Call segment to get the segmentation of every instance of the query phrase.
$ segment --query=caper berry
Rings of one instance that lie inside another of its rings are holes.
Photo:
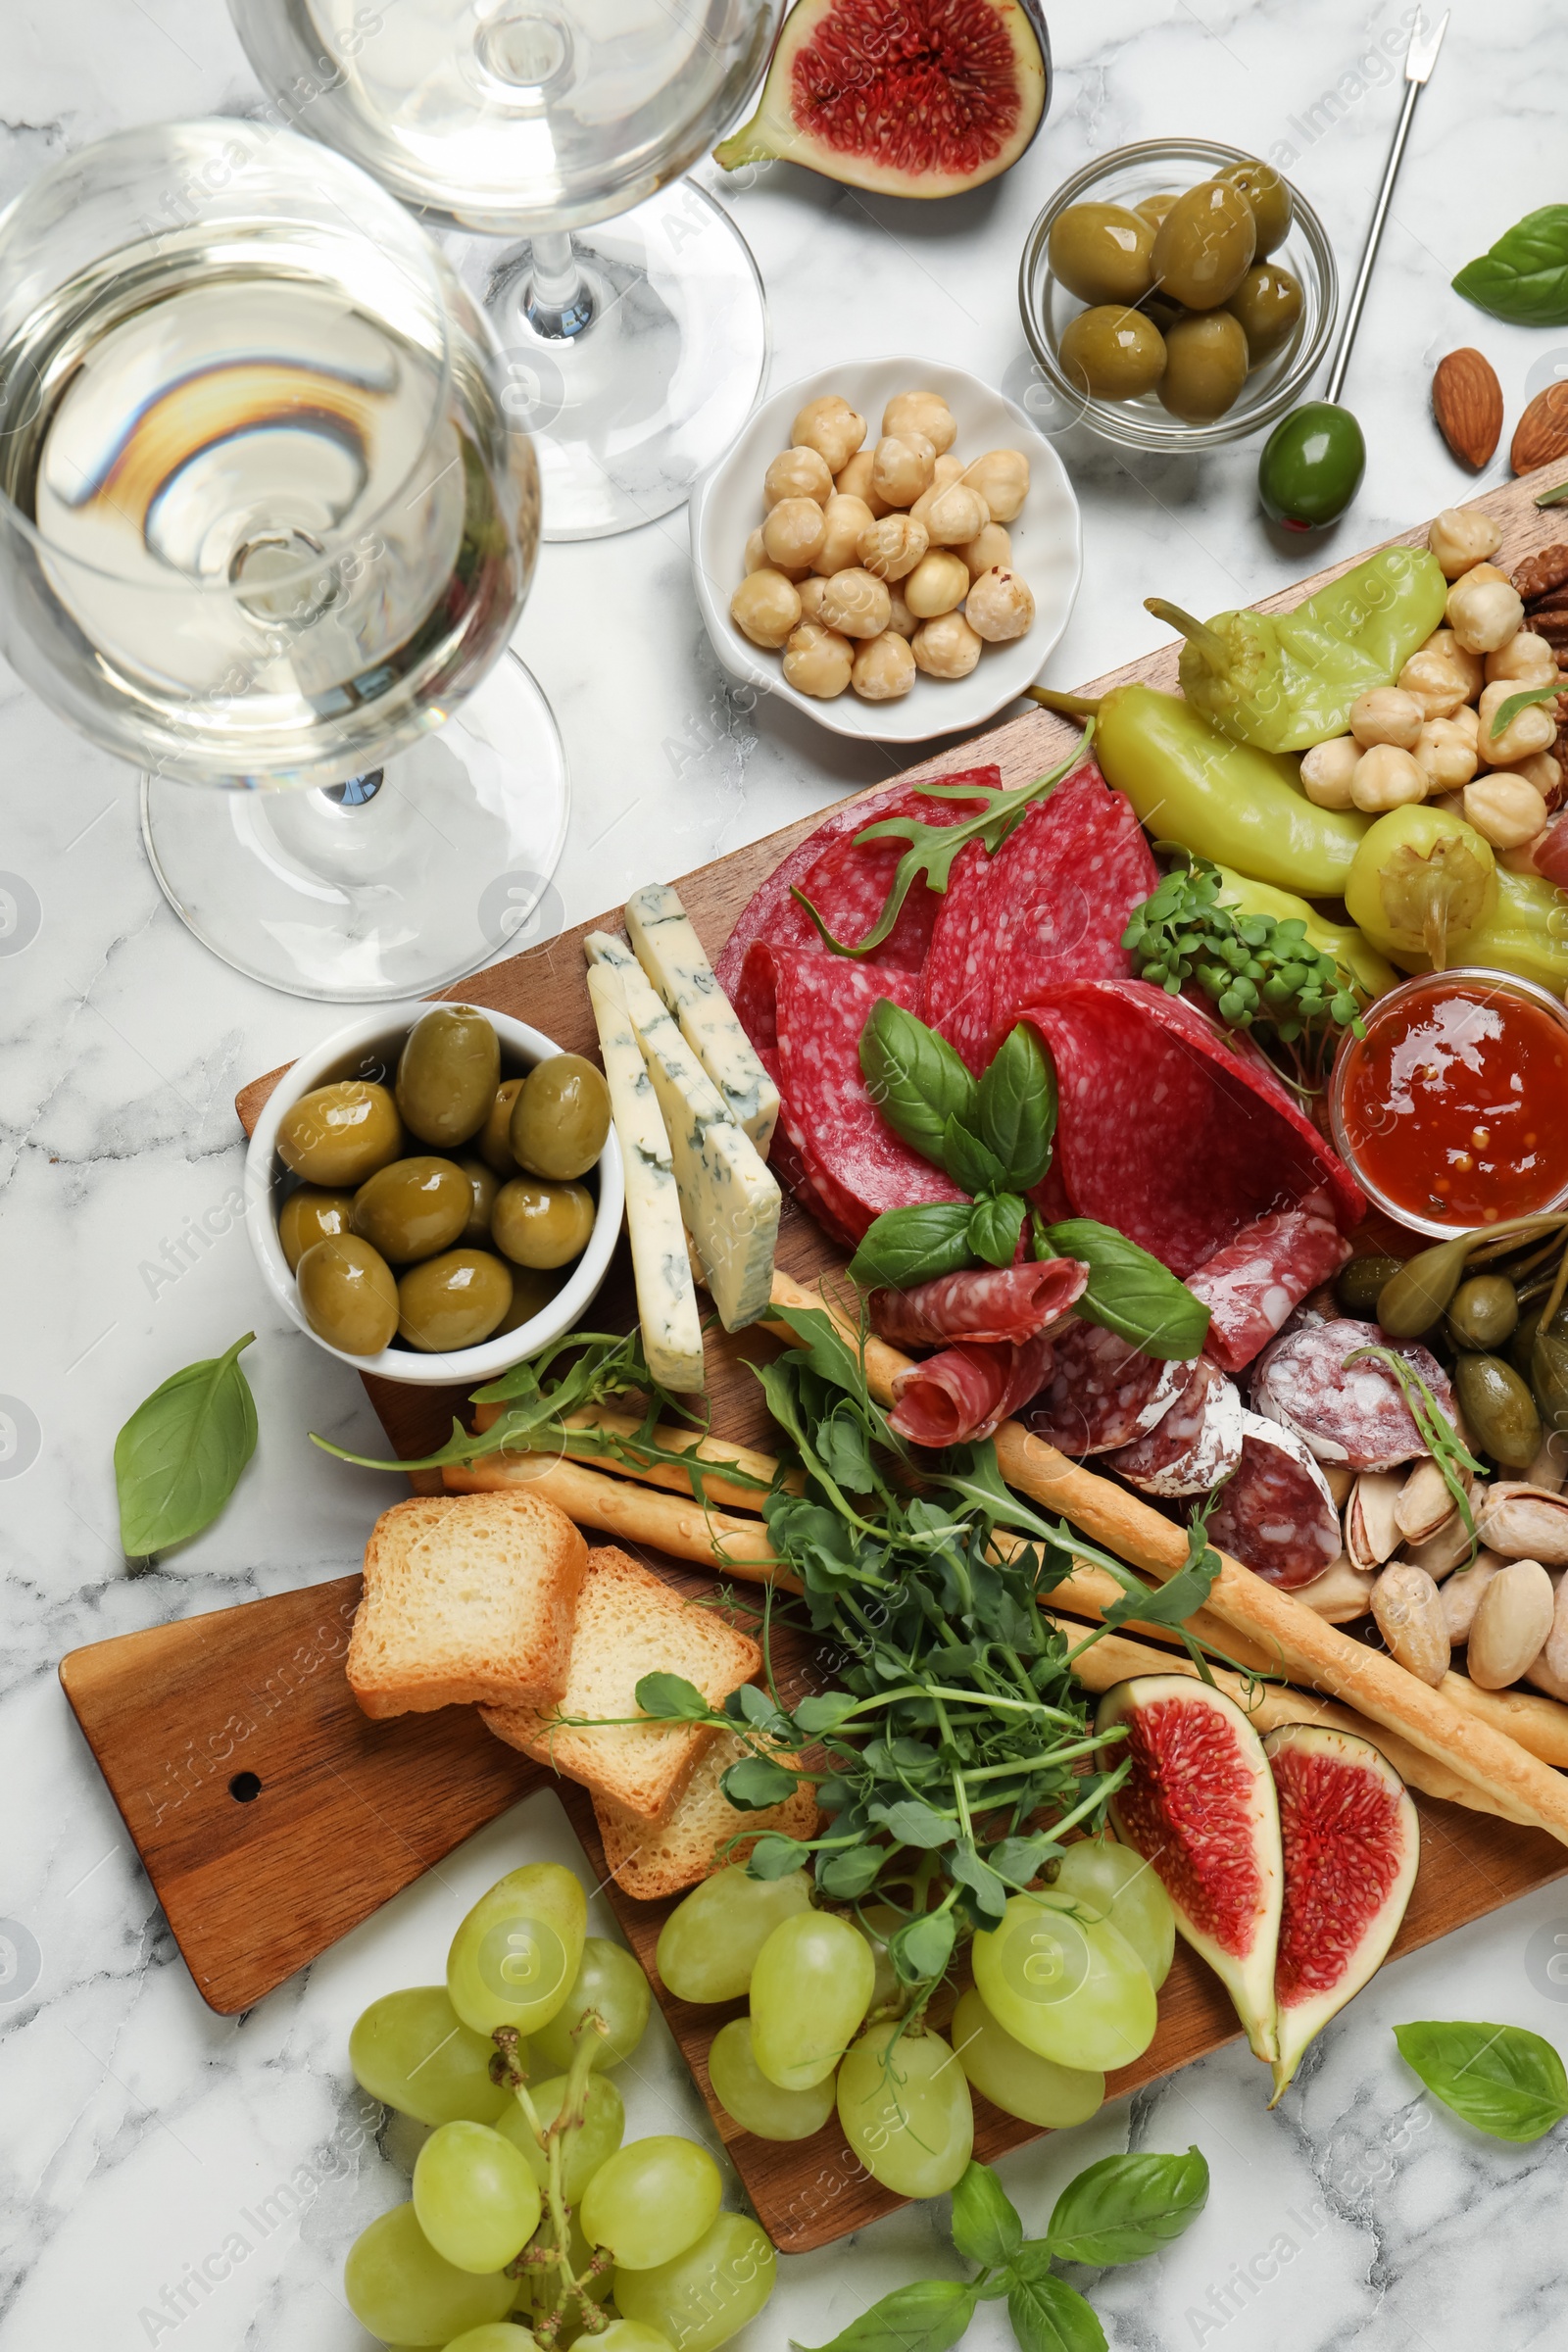
[[[1431,1247],[1405,1261],[1384,1287],[1377,1300],[1377,1319],[1383,1330],[1393,1338],[1418,1338],[1432,1329],[1442,1317],[1464,1276],[1466,1257],[1474,1243],[1474,1236],[1466,1234]]]
[[[1448,1329],[1457,1348],[1494,1351],[1511,1338],[1519,1319],[1518,1299],[1511,1283],[1499,1275],[1484,1273],[1471,1276],[1461,1283],[1447,1308]]]
[[[556,1181],[567,1181],[582,1177],[598,1158],[608,1135],[611,1115],[609,1090],[602,1072],[582,1056],[565,1053],[539,1063],[526,1079],[514,1102],[510,1125],[510,1148],[519,1167],[526,1173]]]
[[[1520,1472],[1529,1467],[1542,1444],[1542,1425],[1536,1402],[1528,1386],[1513,1367],[1495,1354],[1469,1350],[1457,1356],[1454,1374],[1455,1396],[1471,1437],[1500,1467]]]

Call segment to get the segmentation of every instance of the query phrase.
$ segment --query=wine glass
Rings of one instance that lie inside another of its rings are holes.
[[[293,994],[357,1001],[411,996],[466,973],[501,946],[558,858],[567,808],[564,760],[548,707],[506,644],[528,590],[539,531],[534,453],[502,413],[505,372],[482,318],[430,238],[355,166],[287,131],[235,120],[123,131],[51,166],[0,217],[0,650],[46,702],[97,744],[141,765],[144,837],[160,884],[195,934],[233,966]]]
[[[770,47],[782,0],[229,0],[232,18],[258,77],[300,127],[358,162],[429,222],[455,232],[448,251],[487,312],[506,358],[508,414],[531,430],[540,449],[546,538],[581,540],[625,530],[671,511],[731,443],[750,413],[765,370],[768,329],[760,285],[751,252],[721,207],[680,175],[735,117]]]

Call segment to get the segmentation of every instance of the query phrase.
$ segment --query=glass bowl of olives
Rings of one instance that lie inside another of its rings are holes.
[[[1219,141],[1175,138],[1133,143],[1085,168],[1059,188],[1029,231],[1020,268],[1019,304],[1029,345],[1064,415],[1124,445],[1167,452],[1218,447],[1269,425],[1295,404],[1327,348],[1338,303],[1337,274],[1329,239],[1313,208],[1271,166]]]
[[[443,1003],[380,1008],[333,1036],[283,1074],[257,1122],[245,1167],[249,1233],[268,1287],[291,1321],[355,1369],[416,1386],[490,1380],[581,1323],[606,1275],[623,1220],[623,1169],[602,1071],[524,1023],[491,1010]]]

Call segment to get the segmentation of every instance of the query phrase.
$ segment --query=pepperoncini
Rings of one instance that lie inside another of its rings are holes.
[[[1423,803],[1396,808],[1375,820],[1359,846],[1343,895],[1348,913],[1372,945],[1406,972],[1482,961],[1477,943],[1497,909],[1499,879],[1492,847],[1462,819]]]

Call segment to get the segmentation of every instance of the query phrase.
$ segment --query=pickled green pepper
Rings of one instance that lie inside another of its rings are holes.
[[[1344,890],[1347,910],[1373,946],[1407,972],[1483,961],[1476,945],[1497,910],[1499,879],[1492,847],[1462,819],[1435,807],[1419,803],[1396,808],[1376,819],[1362,840]]]

